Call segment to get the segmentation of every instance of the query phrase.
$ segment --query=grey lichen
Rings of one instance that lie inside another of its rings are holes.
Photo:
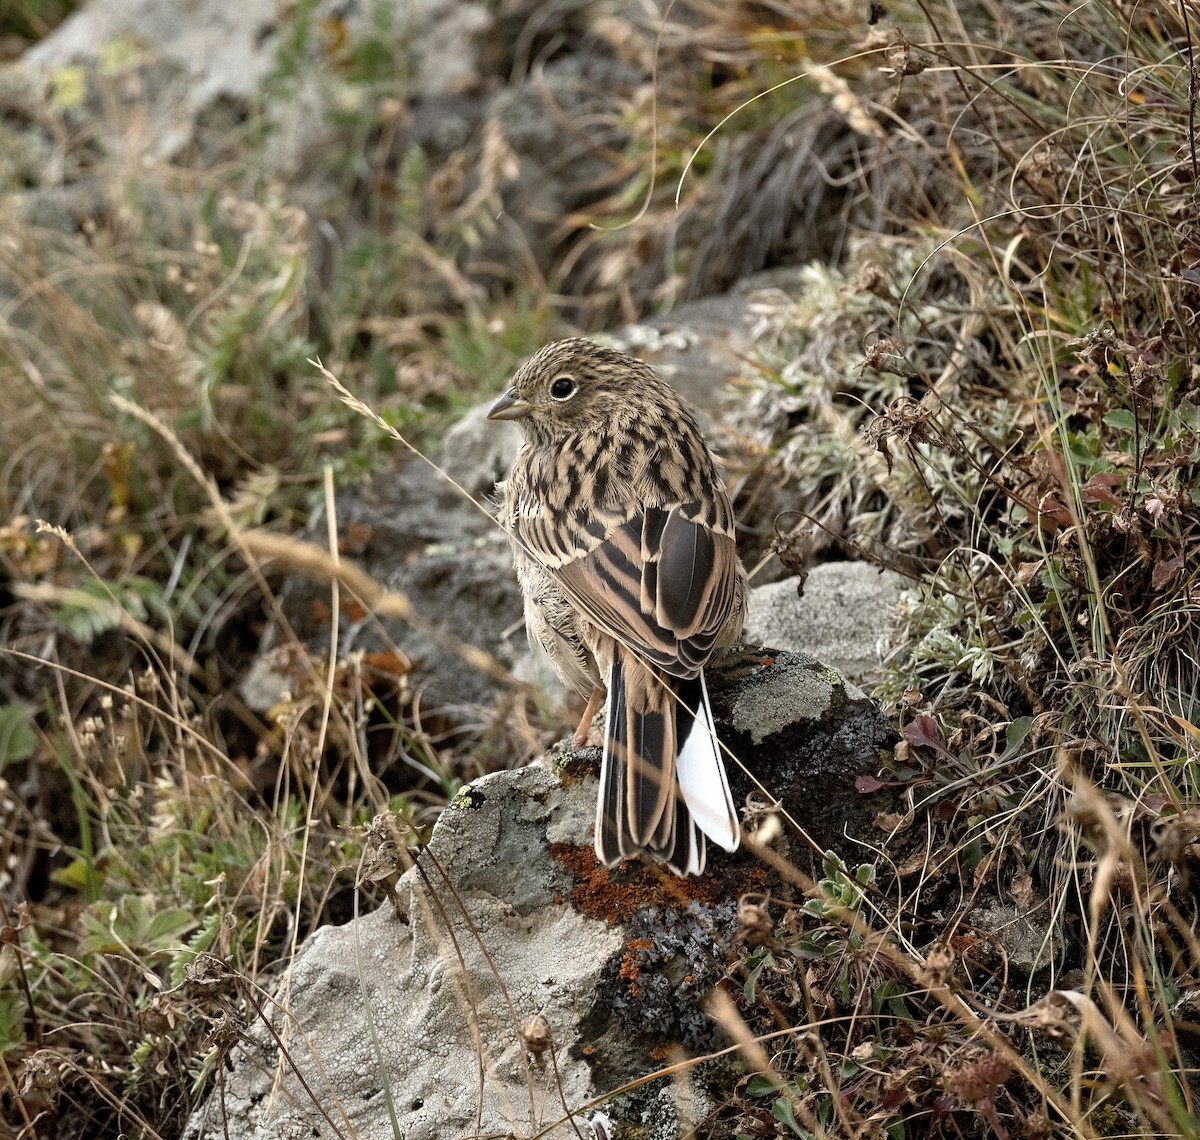
[[[778,683],[768,682],[747,687],[739,696],[733,709],[732,722],[735,729],[749,735],[755,745],[801,719],[818,719],[830,708],[835,684],[840,684],[840,676],[831,670],[833,681],[826,680],[815,674],[810,674],[807,683],[798,684],[795,675]]]

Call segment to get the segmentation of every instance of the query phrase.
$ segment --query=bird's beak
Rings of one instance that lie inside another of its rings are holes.
[[[503,392],[488,412],[486,418],[490,420],[519,420],[528,416],[532,410],[531,405],[518,397],[511,387]]]

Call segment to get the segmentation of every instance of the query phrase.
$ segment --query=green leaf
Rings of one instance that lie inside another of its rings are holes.
[[[755,1001],[758,980],[763,969],[774,965],[774,957],[766,947],[760,947],[747,961],[747,975],[743,990],[745,1000],[749,1002]]]
[[[102,866],[84,857],[75,857],[67,866],[55,870],[51,875],[52,881],[73,890],[85,893],[99,886],[103,879],[104,875]]]
[[[823,855],[822,862],[823,871],[826,878],[832,878],[839,874],[847,872],[847,865],[836,852],[830,850],[826,850]]]
[[[1085,467],[1096,457],[1097,446],[1085,436],[1072,433],[1068,438],[1067,452],[1070,459],[1074,461],[1076,466]]]
[[[1136,429],[1137,423],[1133,413],[1125,409],[1112,409],[1103,416],[1103,423],[1116,430],[1132,434]]]
[[[1010,756],[1016,753],[1027,738],[1032,726],[1032,717],[1024,716],[1011,721],[1006,731],[1006,748],[1005,757]]]
[[[103,917],[93,912],[82,913],[80,921],[85,935],[80,948],[83,953],[121,953],[124,949],[123,943],[115,937]],[[114,912],[116,908],[107,907]]]
[[[13,991],[0,991],[0,1056],[10,1050],[24,1045],[26,1040],[22,1026],[25,1007],[24,999]]]
[[[183,935],[198,925],[198,921],[190,911],[184,908],[169,908],[154,915],[148,926],[143,942],[146,949],[157,950],[178,947],[181,943]]]
[[[208,950],[216,940],[222,925],[222,916],[213,912],[205,920],[199,930],[185,942],[182,952],[172,958],[170,964],[170,976],[172,985],[178,986],[183,982],[187,968],[199,954]]]
[[[746,1086],[746,1095],[755,1098],[770,1095],[776,1091],[776,1085],[770,1078],[761,1074],[754,1074]]]
[[[119,610],[107,586],[89,580],[79,587],[66,592],[63,603],[59,607],[56,614],[57,619],[75,640],[85,645],[91,644],[97,637],[118,627],[120,623]]]
[[[776,1120],[786,1125],[794,1135],[804,1138],[809,1138],[810,1134],[800,1126],[794,1115],[794,1110],[790,1100],[782,1097],[773,1102],[772,1114]]]
[[[37,747],[37,737],[32,727],[32,719],[28,710],[23,706],[16,704],[0,706],[0,772],[9,764],[25,760],[32,756]]]
[[[168,908],[155,913],[153,896],[127,895],[116,904],[105,902],[95,904],[81,916],[86,935],[82,947],[85,952],[118,954],[125,953],[151,954],[180,947],[183,934],[197,926],[199,921],[185,908]]]
[[[1058,592],[1064,592],[1069,591],[1071,584],[1070,579],[1062,574],[1060,561],[1053,559],[1047,559],[1043,571],[1043,576],[1048,589]]]
[[[132,575],[118,583],[101,580],[90,580],[75,588],[67,591],[56,615],[59,622],[82,644],[89,644],[102,634],[121,627],[123,610],[138,622],[145,622],[152,611],[161,616],[167,615],[167,607],[163,604],[160,585],[147,578]]]
[[[835,986],[835,991],[844,1003],[849,1004],[853,995],[853,988],[848,959],[844,957],[839,963],[836,975]]]

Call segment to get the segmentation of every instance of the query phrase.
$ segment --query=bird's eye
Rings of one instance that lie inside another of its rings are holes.
[[[560,376],[555,379],[550,388],[550,395],[556,400],[565,400],[574,395],[577,389],[577,385],[573,378],[569,376]]]

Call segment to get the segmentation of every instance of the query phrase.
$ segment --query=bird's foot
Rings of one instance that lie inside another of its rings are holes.
[[[596,687],[590,695],[585,709],[577,727],[572,737],[572,748],[580,749],[588,745],[594,715],[604,695],[604,688]]]

